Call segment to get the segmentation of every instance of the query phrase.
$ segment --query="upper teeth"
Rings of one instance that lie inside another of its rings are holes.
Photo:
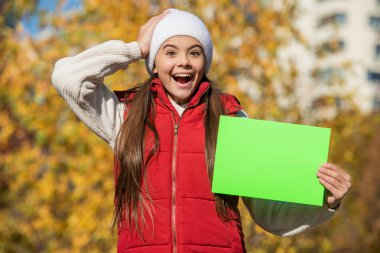
[[[187,77],[191,77],[191,74],[174,74],[175,77],[182,77],[186,78]]]

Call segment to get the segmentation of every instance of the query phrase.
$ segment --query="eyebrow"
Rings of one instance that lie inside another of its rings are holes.
[[[162,49],[162,50],[168,47],[172,47],[176,49],[177,49],[179,48],[175,45],[171,44],[166,44]],[[196,44],[192,46],[187,50],[190,50],[196,47],[199,47],[201,50],[202,48],[200,45]]]

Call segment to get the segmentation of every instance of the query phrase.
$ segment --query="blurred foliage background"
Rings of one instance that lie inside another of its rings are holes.
[[[79,9],[64,10],[65,1],[57,1],[55,11],[48,11],[37,8],[38,0],[8,0],[0,2],[0,228],[0,252],[116,252],[116,232],[111,231],[113,207],[113,190],[112,153],[108,146],[88,130],[71,111],[52,86],[50,78],[55,62],[62,57],[75,54],[89,47],[111,39],[135,41],[140,27],[153,15],[170,7],[185,9],[198,15],[205,21],[213,37],[215,52],[210,78],[215,81],[226,91],[237,95],[250,116],[256,118],[318,125],[332,128],[332,133],[329,160],[345,168],[353,176],[353,188],[334,218],[326,224],[293,237],[281,238],[267,233],[253,223],[247,212],[241,208],[248,252],[273,252],[277,253],[298,252],[380,252],[380,174],[378,170],[380,163],[380,114],[362,115],[348,96],[342,97],[347,106],[338,109],[336,118],[324,119],[313,116],[326,107],[335,107],[334,98],[326,96],[320,98],[309,111],[301,111],[297,105],[296,87],[297,69],[291,64],[285,69],[279,64],[277,56],[278,50],[294,39],[304,42],[294,26],[294,21],[297,15],[297,0],[281,0],[282,8],[276,8],[271,1],[184,0],[180,1],[117,0],[113,1],[83,0]],[[105,80],[110,89],[125,89],[148,78],[143,61],[131,65],[127,71],[120,71]],[[21,18],[38,14],[40,20],[39,27],[45,32],[36,37],[30,36],[21,25]],[[253,81],[261,95],[253,100],[238,84],[241,76]],[[279,103],[282,98],[289,102],[285,107]]]

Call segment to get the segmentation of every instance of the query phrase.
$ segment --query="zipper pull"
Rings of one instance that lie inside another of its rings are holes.
[[[177,123],[174,127],[174,135],[177,135],[178,134],[178,130],[179,126]]]

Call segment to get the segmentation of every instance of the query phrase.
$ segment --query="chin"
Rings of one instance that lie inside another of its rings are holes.
[[[190,101],[191,97],[190,95],[186,96],[171,96],[174,101],[178,104],[182,104],[187,103]]]

